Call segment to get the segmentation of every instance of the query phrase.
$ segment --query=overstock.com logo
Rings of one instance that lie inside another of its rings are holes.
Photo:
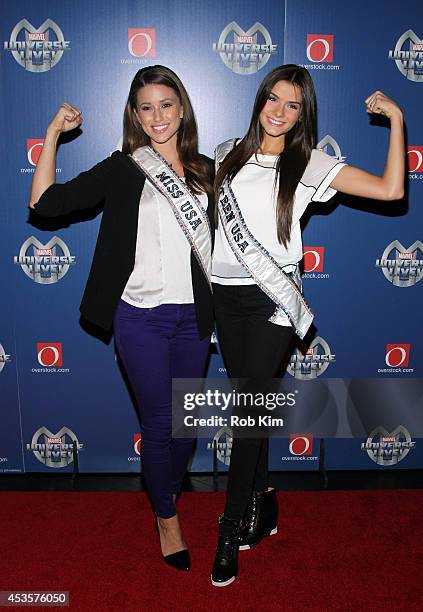
[[[35,172],[35,169],[40,157],[44,144],[44,139],[38,138],[27,138],[26,141],[26,157],[29,165],[20,168],[20,174],[31,174]],[[62,168],[56,168],[56,173],[58,174],[62,172]]]
[[[397,240],[393,240],[385,249],[380,259],[376,259],[376,267],[381,269],[386,279],[394,285],[398,287],[407,287],[412,286],[421,280],[423,273],[423,243],[417,239],[410,247],[406,248]]]
[[[70,42],[65,40],[63,33],[60,28],[53,20],[49,19],[45,20],[41,26],[37,29],[27,19],[22,19],[13,29],[9,41],[4,41],[4,49],[10,51],[16,62],[26,70],[32,72],[44,72],[49,70],[55,66],[61,59],[64,52],[70,49]]]
[[[36,166],[39,160],[42,150],[44,143],[44,139],[27,139],[27,155],[28,161],[32,166]]]
[[[304,247],[303,251],[304,265],[304,272],[323,272],[324,256],[324,247]]]
[[[333,62],[334,44],[334,35],[307,34],[307,47],[306,52],[308,60],[314,62]]]
[[[139,463],[141,460],[141,435],[140,433],[136,433],[135,435],[134,433],[134,438],[132,443],[135,455],[130,455],[127,460],[131,463]]]
[[[395,367],[408,366],[409,364],[410,344],[386,344],[386,352],[385,361],[387,366],[391,367]]]
[[[78,438],[72,430],[66,427],[62,427],[57,433],[53,433],[47,428],[43,426],[38,429],[34,434],[31,443],[26,445],[27,450],[33,453],[36,458],[47,467],[56,468],[63,468],[73,462],[74,458],[74,445],[77,452],[83,449],[83,444],[79,443]]]
[[[369,435],[366,442],[361,444],[361,450],[367,452],[370,459],[378,465],[385,466],[390,466],[395,465],[402,461],[415,446],[416,442],[412,440],[410,433],[404,426],[401,425],[392,432],[388,432],[383,426],[376,427]]]
[[[331,353],[328,343],[318,335],[312,342],[304,355],[298,348],[291,356],[290,361],[287,367],[287,372],[296,379],[307,380],[311,380],[316,378],[325,372],[329,365],[335,361],[335,355]]]
[[[408,146],[407,156],[408,158],[408,170],[409,174],[408,176],[410,180],[423,180],[423,146]]]
[[[141,435],[140,433],[136,433],[135,435],[134,433],[134,450],[137,455],[140,456],[141,452]]]
[[[408,168],[409,172],[418,172],[423,173],[423,146],[408,146]]]
[[[5,366],[5,364],[9,362],[11,358],[11,355],[6,353],[6,352],[1,343],[0,346],[0,372],[2,371]]]
[[[313,447],[313,438],[312,434],[291,434],[289,440],[289,451],[292,455],[299,456],[308,455],[312,455]]]
[[[35,237],[31,235],[22,245],[18,256],[14,256],[14,263],[20,266],[24,273],[36,283],[45,284],[50,284],[55,283],[62,279],[68,271],[71,265],[75,264],[76,257],[72,256],[65,242],[55,235],[48,243],[44,245]]]
[[[403,344],[395,343],[397,344],[387,344],[385,352],[385,363],[386,367],[378,369],[378,373],[386,373],[390,374],[395,373],[413,373],[415,369],[409,368],[410,354],[410,344],[407,343]]]
[[[138,462],[138,464],[141,460],[141,452],[142,438],[140,433],[135,433],[133,436],[133,443],[132,441],[133,449],[135,454],[133,455],[128,456],[128,462]]]
[[[40,365],[46,367],[63,366],[62,344],[50,342],[51,343],[37,343],[37,353],[38,361]]]
[[[334,59],[334,34],[307,34],[306,43],[306,55],[308,60],[312,64],[303,64],[303,66],[309,70],[339,70],[340,66],[333,63]]]
[[[329,278],[329,274],[324,272],[324,261],[325,247],[321,246],[303,246],[303,265],[304,271],[302,275],[304,279],[317,278]]]
[[[121,59],[121,64],[141,64],[145,65],[149,60],[149,58],[156,57],[156,28],[128,28],[127,33],[127,40],[128,50],[131,57],[126,57]]]
[[[278,45],[273,43],[269,32],[263,24],[257,22],[245,32],[235,21],[231,21],[223,30],[217,43],[213,43],[213,51],[217,52],[225,65],[236,74],[244,75],[253,74],[265,66],[272,55],[277,53]]]
[[[156,32],[154,28],[128,28],[128,49],[131,55],[135,57],[156,57]]]
[[[62,342],[37,342],[37,360],[40,367],[36,367],[32,368],[32,373],[40,374],[65,373],[70,373],[70,368],[63,368],[63,357]]]
[[[401,74],[409,80],[416,82],[423,82],[423,40],[417,37],[413,30],[409,29],[402,34],[398,40],[393,50],[389,50],[389,58],[395,61],[397,67]]]

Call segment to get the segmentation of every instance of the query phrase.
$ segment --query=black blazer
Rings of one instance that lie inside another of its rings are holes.
[[[96,206],[104,200],[103,214],[92,264],[80,308],[83,317],[107,331],[112,329],[115,310],[134,266],[138,221],[139,202],[145,181],[145,177],[128,156],[117,150],[109,157],[66,183],[51,185],[40,198],[34,209],[40,216],[53,217]],[[193,291],[199,335],[201,339],[210,334],[213,328],[213,311],[211,290],[193,253],[191,251],[191,270]],[[213,197],[209,195],[207,212],[212,230],[212,241],[214,238]],[[205,158],[210,164],[210,172],[214,172],[212,159]],[[115,257],[118,248],[120,257]]]

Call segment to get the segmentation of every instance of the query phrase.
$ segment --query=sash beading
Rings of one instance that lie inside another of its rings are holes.
[[[130,157],[154,187],[168,200],[177,221],[185,235],[205,277],[211,288],[211,230],[208,217],[199,200],[196,196],[173,170],[162,156],[151,147],[145,146],[136,150]]]

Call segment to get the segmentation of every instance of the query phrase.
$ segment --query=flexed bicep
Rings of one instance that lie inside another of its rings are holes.
[[[365,99],[366,111],[370,114],[382,114],[390,120],[391,128],[389,146],[384,170],[382,175],[378,176],[355,167],[347,166],[341,169],[331,183],[331,187],[337,190],[348,194],[380,200],[398,200],[404,197],[405,163],[405,153],[403,123],[401,108],[392,100],[378,90]]]
[[[37,164],[33,177],[29,204],[30,208],[34,208],[36,204],[48,188],[56,183],[56,158],[57,144],[61,133],[67,132],[80,127],[83,121],[81,111],[67,103],[63,103],[52,120],[47,128],[46,134],[40,157]]]

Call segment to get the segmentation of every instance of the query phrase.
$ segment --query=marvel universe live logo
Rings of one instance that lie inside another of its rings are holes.
[[[400,36],[393,50],[389,50],[388,57],[395,61],[397,67],[401,74],[409,80],[416,82],[423,82],[423,40],[418,38],[414,31],[409,29]]]
[[[343,162],[346,160],[346,156],[343,155],[339,144],[330,134],[327,134],[317,143],[316,148],[323,151],[327,154],[331,156],[336,158],[339,162]]]
[[[64,241],[55,236],[44,246],[36,237],[30,236],[22,245],[18,256],[14,256],[14,264],[20,266],[24,273],[36,283],[45,284],[55,283],[62,279],[68,271],[70,266],[76,263],[76,258],[70,254],[69,249]]]
[[[26,445],[27,451],[33,452],[35,457],[42,463],[48,467],[59,468],[65,467],[73,462],[75,453],[83,449],[84,445],[80,443],[72,430],[67,427],[62,427],[59,432],[53,433],[45,427],[40,427],[34,434],[31,442]]]
[[[63,33],[58,25],[53,20],[48,19],[37,29],[27,19],[22,19],[13,29],[9,41],[4,41],[4,50],[10,51],[16,62],[26,70],[33,72],[44,72],[49,70],[57,64],[62,57],[64,52],[70,50],[70,42],[65,40]]]
[[[233,433],[231,428],[226,426],[219,429],[214,436],[211,442],[207,443],[207,450],[215,452],[217,460],[225,465],[229,466],[233,441]]]
[[[5,364],[9,362],[11,359],[11,355],[6,353],[6,352],[1,343],[0,346],[0,372],[2,371],[5,366]]]
[[[415,448],[416,442],[411,439],[410,433],[405,427],[401,425],[392,432],[388,432],[384,427],[380,426],[373,430],[365,442],[361,444],[361,450],[367,452],[369,458],[378,465],[385,466],[390,466],[395,465],[404,459],[411,450]]]
[[[376,267],[381,269],[386,279],[396,286],[401,287],[407,287],[412,286],[419,282],[423,276],[423,243],[417,239],[410,247],[406,248],[397,240],[393,240],[386,248],[383,253],[381,258],[376,260]]]
[[[220,35],[218,42],[213,43],[212,47],[214,52],[219,53],[221,59],[226,66],[236,74],[245,75],[254,73],[264,67],[269,60],[271,56],[278,52],[278,45],[273,43],[269,32],[265,26],[257,22],[246,31],[241,28],[236,21],[232,21],[223,30]]]
[[[335,354],[332,354],[328,343],[322,338],[318,336],[312,342],[305,353],[297,349],[291,357],[286,371],[292,376],[298,379],[305,380],[309,380],[314,379],[324,373],[331,363],[335,362]]]
[[[65,458],[73,458],[73,443],[65,443],[62,438],[47,438],[46,443],[27,444],[27,450],[36,451],[45,459],[48,458],[54,459]],[[84,445],[80,444],[78,446],[78,450],[82,449]]]

